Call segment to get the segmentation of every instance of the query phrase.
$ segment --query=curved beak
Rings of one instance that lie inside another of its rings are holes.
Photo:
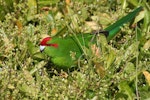
[[[40,52],[43,52],[45,48],[45,46],[40,45]]]

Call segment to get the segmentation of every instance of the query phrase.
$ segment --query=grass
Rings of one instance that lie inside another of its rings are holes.
[[[149,95],[150,83],[149,79],[150,65],[150,58],[149,60],[150,53],[149,40],[150,42],[149,22],[147,15],[143,17],[141,13],[139,17],[143,20],[137,20],[138,24],[136,30],[129,28],[127,24],[123,27],[121,33],[117,35],[114,39],[107,43],[106,38],[102,36],[97,37],[97,42],[98,46],[96,49],[95,47],[84,49],[86,50],[89,63],[82,62],[79,66],[78,70],[64,72],[63,70],[56,70],[54,66],[49,62],[50,58],[43,54],[39,52],[39,45],[40,39],[46,35],[59,36],[63,36],[68,35],[73,33],[77,34],[81,32],[84,33],[89,33],[93,28],[99,29],[102,25],[104,29],[119,18],[127,14],[130,9],[128,8],[122,11],[123,3],[121,2],[117,2],[112,0],[110,3],[104,0],[98,2],[96,1],[90,2],[90,0],[86,1],[82,0],[77,2],[77,1],[68,2],[68,6],[66,6],[66,2],[59,0],[48,5],[44,2],[39,2],[38,11],[40,13],[31,12],[32,8],[32,3],[28,6],[30,2],[26,3],[21,2],[16,5],[11,13],[7,13],[4,20],[0,21],[0,91],[0,97],[2,100],[7,99],[15,100],[20,99],[28,100],[29,99],[45,99],[43,100],[52,99],[82,99],[102,100],[109,99],[127,99],[131,100],[136,99],[149,99]],[[100,56],[95,55],[95,53],[93,49],[97,50],[97,48],[100,49]],[[143,6],[145,3],[145,9],[149,10],[148,3],[143,2]],[[133,3],[127,2],[129,6]],[[28,7],[29,8],[25,9],[26,5]],[[43,7],[47,7],[48,11],[47,9]]]

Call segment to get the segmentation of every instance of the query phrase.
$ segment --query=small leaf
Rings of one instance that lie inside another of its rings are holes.
[[[65,0],[66,4],[69,5],[70,5],[71,1],[72,0]]]
[[[144,18],[145,12],[146,11],[141,11],[138,15],[138,17],[137,15],[134,21],[133,24],[138,22]]]
[[[128,47],[124,55],[124,59],[122,60],[128,60],[129,61],[135,57],[136,57],[136,56],[138,52],[137,49],[138,51],[139,42],[136,42],[134,43],[130,46]]]
[[[34,49],[34,45],[31,41],[27,41],[27,46],[30,54],[33,55],[34,54],[36,50]]]
[[[126,81],[124,81],[120,83],[118,87],[120,91],[121,92],[126,93],[124,94],[128,95],[128,100],[133,100],[135,96],[134,92],[133,91],[129,85]]]
[[[115,51],[113,50],[111,50],[108,55],[107,60],[107,68],[109,68],[114,61],[116,57]]]
[[[125,66],[124,70],[127,74],[131,74],[131,73],[135,72],[135,67],[133,63],[129,62],[127,62],[126,64],[126,68]]]
[[[57,34],[57,29],[53,28],[51,32],[51,35],[54,36]]]
[[[101,46],[102,53],[105,53],[106,52],[106,48],[108,45],[106,37],[102,34],[99,34],[98,41],[98,46]]]
[[[93,21],[86,21],[85,23],[87,26],[88,27],[94,30],[99,30],[99,27],[97,23]]]
[[[149,40],[144,44],[143,48],[146,50],[148,50],[150,47],[150,40]]]
[[[37,64],[35,66],[30,72],[31,76],[33,74],[44,66],[45,66],[46,62],[42,61]]]
[[[97,63],[96,62],[95,67],[97,74],[99,74],[102,79],[106,74],[105,68],[101,65],[103,64]]]
[[[143,73],[150,87],[150,73],[147,71],[143,71]]]
[[[15,89],[14,85],[10,84],[8,84],[8,88],[11,89]]]

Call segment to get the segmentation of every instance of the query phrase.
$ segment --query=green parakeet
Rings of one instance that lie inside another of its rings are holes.
[[[47,37],[43,39],[40,43],[40,51],[45,53],[46,54],[51,57],[51,62],[52,62],[56,65],[61,68],[66,69],[76,66],[78,60],[84,53],[82,48],[87,47],[88,49],[89,43],[92,43],[97,42],[95,41],[90,42],[93,36],[93,34],[88,33],[90,34],[88,34],[77,34],[76,37],[77,37],[76,39],[74,35],[72,36],[68,36],[64,38],[54,37]],[[138,7],[138,8],[131,12],[127,15],[122,18],[113,24],[104,29],[104,31],[103,31],[98,32],[106,35],[108,41],[112,39],[120,30],[120,29],[125,23],[129,22],[134,19],[134,18],[142,9],[142,7]]]

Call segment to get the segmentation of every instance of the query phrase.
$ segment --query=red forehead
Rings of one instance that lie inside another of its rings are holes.
[[[47,45],[47,43],[50,39],[51,41],[51,37],[47,37],[43,39],[40,43],[40,45]]]
[[[52,46],[56,48],[58,47],[58,44],[48,44],[46,43],[52,39],[51,37],[47,37],[43,39],[40,43],[40,45],[45,46]]]

